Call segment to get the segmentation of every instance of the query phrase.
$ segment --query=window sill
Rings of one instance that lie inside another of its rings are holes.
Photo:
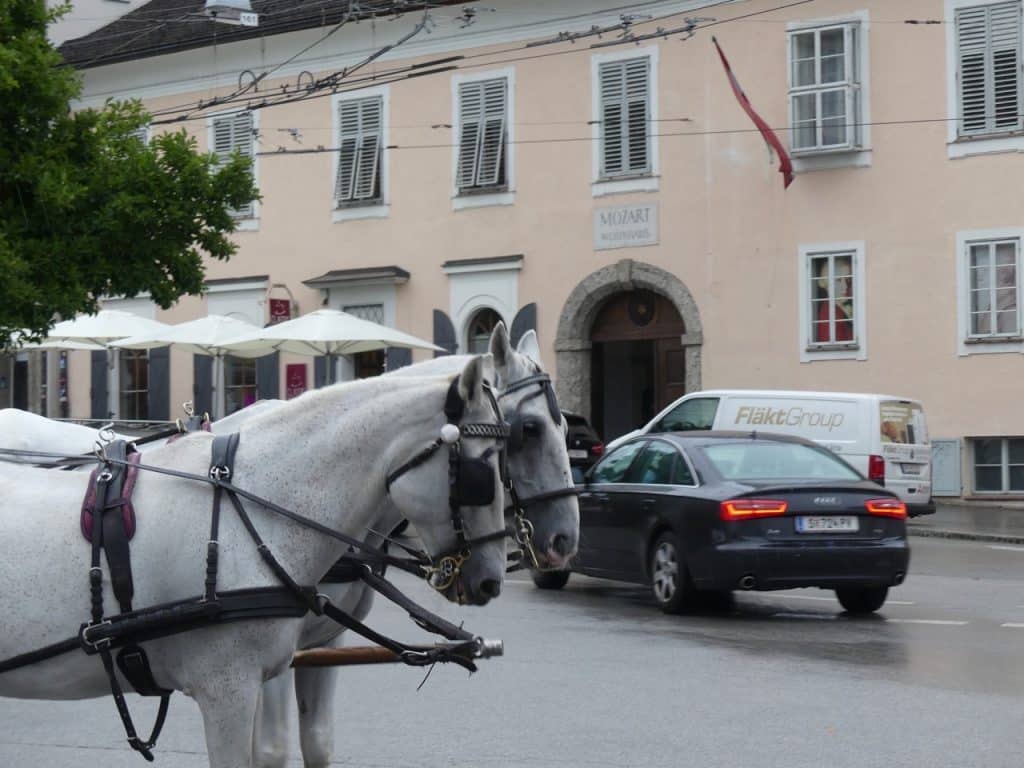
[[[368,205],[351,205],[337,208],[332,211],[332,222],[336,223],[340,222],[364,219],[386,218],[389,214],[390,205],[377,203]]]
[[[967,356],[975,354],[1018,354],[1024,351],[1024,336],[1008,337],[961,338],[959,356]]]
[[[872,167],[872,150],[868,148],[853,148],[855,149],[825,150],[793,154],[792,158],[794,171],[800,173],[847,168],[857,168]]]
[[[236,231],[259,231],[259,218],[247,218],[245,219],[236,219]]]
[[[859,344],[829,344],[827,345],[805,345],[801,351],[801,362],[805,363],[830,360],[867,360],[866,348]]]
[[[459,192],[452,198],[453,210],[460,210],[484,207],[513,205],[515,201],[515,192],[511,190],[502,190],[500,191],[476,192]]]
[[[660,187],[660,177],[655,175],[645,175],[636,177],[597,179],[592,184],[592,196],[597,197],[634,192],[658,192]]]
[[[947,144],[947,151],[949,159],[956,159],[979,155],[1019,152],[1024,152],[1024,132],[1016,132],[1006,134],[958,137]]]

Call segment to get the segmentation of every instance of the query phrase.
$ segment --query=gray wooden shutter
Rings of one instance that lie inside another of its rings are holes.
[[[961,444],[959,439],[937,439],[932,441],[932,491],[934,496],[960,496],[962,492],[961,467]]]
[[[601,64],[599,71],[599,81],[601,104],[601,176],[611,176],[644,172],[650,170],[649,134],[650,102],[649,94],[650,64],[649,56],[635,59]]]
[[[373,200],[380,197],[380,157],[382,150],[382,136],[383,100],[379,97],[344,101],[339,103],[339,156],[335,190],[336,205],[352,202]]]
[[[254,147],[254,125],[253,112],[244,111],[229,115],[225,115],[214,119],[213,123],[214,143],[214,152],[219,162],[226,162],[236,150],[246,157],[253,157]],[[251,218],[254,214],[254,206],[252,202],[248,205],[232,211],[232,215],[237,218]]]
[[[985,6],[963,8],[956,12],[960,132],[964,134],[978,134],[1018,129],[1022,126],[1021,107],[1021,70],[1020,57],[1021,3],[1017,1]]]
[[[256,373],[257,395],[258,399],[278,399],[280,395],[280,388],[279,353],[276,352],[256,359]]]
[[[214,360],[209,355],[193,355],[193,403],[195,413],[200,415],[208,413],[213,415],[213,390],[212,381]]]
[[[150,419],[159,420],[170,420],[170,346],[165,346],[149,350],[148,397],[148,413]]]
[[[108,353],[104,350],[91,352],[91,418],[105,420],[110,418],[108,395]]]
[[[319,356],[314,359],[314,388],[318,389],[327,385],[327,377],[328,369],[326,356]]]
[[[536,303],[530,303],[521,308],[517,313],[513,319],[510,330],[510,342],[513,348],[515,348],[525,333],[530,330],[536,331],[537,315],[537,307]]]
[[[457,340],[454,327],[449,317],[441,310],[435,309],[433,312],[433,341],[435,345],[442,347],[447,351],[434,351],[434,358],[450,354],[454,354],[457,349]]]
[[[460,139],[457,175],[457,185],[460,190],[478,187],[496,186],[504,183],[507,110],[507,78],[496,79],[461,84],[459,89]]]
[[[385,370],[389,372],[410,365],[412,361],[412,351],[407,348],[390,347],[386,349],[386,361]]]

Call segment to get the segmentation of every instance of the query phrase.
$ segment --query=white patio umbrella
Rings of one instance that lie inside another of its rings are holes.
[[[221,315],[209,315],[198,319],[167,327],[163,330],[137,335],[111,342],[112,348],[147,349],[170,345],[198,354],[214,357],[212,385],[215,393],[213,418],[223,417],[225,408],[224,373],[224,356],[229,354],[241,357],[258,357],[267,353],[267,349],[228,350],[222,346],[225,341],[258,331],[258,327],[233,317]]]
[[[62,348],[60,344],[82,343],[96,345],[107,350],[107,367],[109,380],[113,368],[110,345],[113,341],[141,333],[153,333],[171,327],[163,323],[120,310],[112,310],[104,309],[92,315],[82,315],[56,324],[50,331],[44,343],[53,343],[56,348]],[[108,386],[109,410],[116,413],[117,386]]]
[[[393,347],[434,350],[442,349],[432,343],[381,324],[368,321],[338,310],[321,309],[288,321],[267,327],[225,343],[224,347],[234,354],[244,351],[258,351],[263,354],[275,350],[303,355],[328,356],[328,377],[333,381],[337,355],[347,355]]]

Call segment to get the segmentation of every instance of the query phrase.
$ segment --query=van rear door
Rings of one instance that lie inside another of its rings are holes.
[[[919,402],[906,400],[880,400],[879,405],[879,417],[882,455],[885,461],[885,485],[899,495],[904,502],[912,506],[925,505],[931,500],[931,448],[924,411]]]

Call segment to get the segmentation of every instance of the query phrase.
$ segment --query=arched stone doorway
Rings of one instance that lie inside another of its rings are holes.
[[[602,423],[606,440],[633,428],[643,423],[642,414],[657,409],[659,401],[700,389],[702,329],[698,308],[687,286],[673,274],[651,265],[626,259],[592,273],[582,280],[569,295],[561,313],[555,345],[558,396],[562,407]],[[651,373],[650,392],[646,403],[633,399],[643,397],[642,376],[627,387],[619,376],[631,355],[647,356],[644,364]],[[625,412],[620,422],[603,423],[613,407]],[[631,399],[628,408],[614,400],[627,390]],[[644,324],[642,316],[644,303],[652,313],[651,322]],[[672,358],[655,365],[659,350]],[[631,305],[635,317],[640,310],[640,325],[629,318]],[[603,378],[595,387],[595,372]],[[625,343],[616,350],[607,345]],[[647,292],[648,300],[637,302]],[[595,409],[595,391],[600,399]]]

